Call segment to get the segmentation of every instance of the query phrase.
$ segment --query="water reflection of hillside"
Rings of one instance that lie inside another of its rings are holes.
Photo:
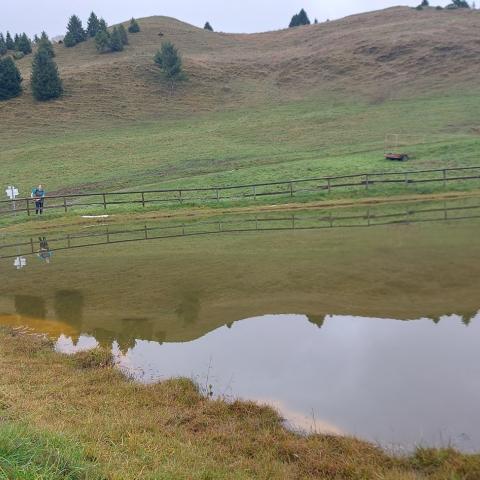
[[[433,221],[445,218],[445,205],[433,203],[408,205],[408,215],[416,220],[409,223],[398,220],[398,215],[407,213],[406,207],[396,205],[380,211],[372,208],[366,218],[364,210],[343,210],[332,216],[334,228],[297,228],[303,215],[295,215],[295,222],[281,214],[265,219],[228,217],[226,224],[232,229],[228,235],[191,235],[180,242],[175,238],[141,243],[131,239],[102,245],[105,227],[96,227],[80,238],[96,238],[100,243],[93,248],[76,248],[74,242],[79,240],[68,235],[71,246],[60,253],[48,264],[40,260],[31,262],[26,269],[16,271],[9,268],[5,281],[0,284],[0,322],[9,324],[58,333],[67,333],[74,338],[81,334],[93,335],[104,345],[116,340],[123,346],[131,345],[138,338],[160,342],[189,342],[224,325],[230,326],[239,319],[257,317],[265,314],[306,313],[312,323],[321,326],[329,314],[405,320],[419,318],[430,318],[437,322],[444,314],[460,314],[466,325],[477,310],[480,284],[480,244],[474,241],[480,230],[478,221],[464,219],[466,212],[474,212],[476,199],[447,203],[447,218],[458,221]],[[375,228],[346,228],[357,224],[360,218],[374,227],[380,216],[388,217],[395,223]],[[237,235],[239,221],[255,229],[247,235]],[[329,222],[322,212],[305,222]],[[278,225],[267,234],[255,231],[263,223],[268,228]],[[185,231],[206,226],[204,222],[193,222]],[[55,241],[48,240],[49,248],[54,248]],[[130,232],[139,230],[133,226],[125,229]]]

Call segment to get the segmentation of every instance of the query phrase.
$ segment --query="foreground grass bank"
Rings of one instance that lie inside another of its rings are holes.
[[[209,401],[190,380],[177,379],[146,387],[126,380],[111,365],[108,355],[98,351],[74,357],[64,357],[54,353],[48,341],[3,330],[0,334],[0,478],[91,479],[97,478],[126,479],[138,478],[175,479],[267,478],[290,479],[298,478],[361,479],[379,478],[394,480],[429,479],[457,479],[474,480],[480,477],[480,455],[463,455],[451,449],[439,450],[419,449],[411,457],[397,458],[390,456],[377,447],[355,439],[320,435],[303,436],[285,430],[278,415],[269,408],[246,402]]]

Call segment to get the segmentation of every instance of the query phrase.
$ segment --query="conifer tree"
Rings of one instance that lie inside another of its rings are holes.
[[[99,21],[98,31],[108,31],[108,26],[106,22],[102,17]]]
[[[16,49],[26,55],[31,53],[32,51],[32,45],[30,40],[27,35],[24,32],[22,35],[18,37],[18,41],[16,45]]]
[[[124,45],[128,45],[129,41],[128,40],[128,36],[127,31],[123,24],[118,25],[118,29],[123,46]]]
[[[209,22],[207,21],[205,24],[204,29],[210,31],[214,32],[212,31],[214,31],[213,28]]]
[[[20,38],[18,34],[16,33],[14,36],[14,50],[18,50],[18,46],[19,40]]]
[[[18,69],[11,57],[7,57],[4,59],[0,59],[0,100],[5,100],[19,96],[22,90],[21,86],[22,78]]]
[[[35,34],[33,40],[34,43],[37,44],[38,44],[38,43],[40,39],[37,34]]]
[[[15,48],[15,44],[11,36],[10,32],[7,31],[5,40],[6,44],[8,50],[14,50]]]
[[[305,10],[302,8],[299,14],[299,19],[300,25],[310,25],[311,23],[309,18]]]
[[[112,31],[110,37],[110,47],[111,51],[115,52],[122,51],[124,48],[124,43],[123,45],[121,34],[118,28],[115,26]]]
[[[55,57],[55,54],[52,42],[50,40],[46,32],[42,32],[41,36],[38,42],[38,50],[42,49],[46,51],[49,55],[51,58]]]
[[[100,53],[104,53],[109,51],[111,50],[110,43],[110,35],[107,29],[100,29],[96,35],[95,38],[95,42],[96,48]]]
[[[132,18],[130,22],[130,24],[128,28],[129,33],[136,33],[140,32],[140,27],[137,21],[133,18]]]
[[[57,65],[50,56],[44,49],[39,49],[33,59],[31,80],[32,92],[35,99],[41,101],[45,101],[59,97],[63,92],[62,82],[59,75]]]
[[[300,12],[292,17],[292,19],[289,26],[290,28],[305,25],[310,25],[310,22],[311,23],[305,10],[302,8]]]
[[[98,32],[99,30],[99,20],[95,13],[92,11],[88,20],[87,29],[87,33],[89,37],[94,38]]]
[[[154,59],[155,63],[158,64],[161,69],[164,76],[170,84],[172,93],[173,93],[176,83],[186,78],[183,68],[182,60],[181,56],[175,46],[169,41],[162,43],[161,50],[158,51]]]
[[[82,23],[79,17],[75,15],[72,15],[69,20],[67,27],[67,33],[65,37],[64,42],[65,46],[70,47],[74,46],[77,44],[86,40],[86,32],[84,31]]]
[[[0,32],[0,56],[2,56],[6,54],[8,49],[7,48],[6,42],[4,37],[2,32],[1,34]]]
[[[77,43],[75,40],[74,35],[70,33],[67,33],[64,37],[63,42],[65,46],[65,47],[69,48],[74,47]]]

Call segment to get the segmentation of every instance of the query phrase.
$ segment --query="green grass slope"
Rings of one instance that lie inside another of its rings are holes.
[[[65,85],[66,95],[60,100],[43,104],[32,101],[28,84],[31,56],[19,62],[25,81],[25,92],[20,98],[0,104],[0,162],[2,182],[18,184],[23,192],[41,180],[51,192],[62,192],[141,187],[219,185],[376,170],[409,169],[477,164],[480,128],[478,116],[480,97],[476,80],[480,69],[480,13],[473,11],[420,11],[399,7],[316,25],[254,35],[237,35],[208,32],[170,18],[154,17],[139,20],[143,32],[130,36],[130,44],[121,54],[98,54],[91,40],[68,50],[59,44],[56,57]],[[189,79],[171,96],[151,58],[163,40],[172,40],[183,54]],[[422,134],[423,143],[410,147],[416,158],[406,165],[390,164],[383,159],[383,140],[387,133]]]

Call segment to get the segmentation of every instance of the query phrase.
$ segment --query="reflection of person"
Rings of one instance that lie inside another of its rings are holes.
[[[46,263],[50,263],[50,259],[53,254],[50,250],[47,239],[44,237],[39,237],[39,242],[40,246],[38,254],[38,257],[45,261]]]
[[[36,214],[42,214],[43,212],[45,193],[45,189],[44,191],[42,184],[37,187],[32,189],[32,193],[31,195],[33,199],[34,197],[35,203]]]

